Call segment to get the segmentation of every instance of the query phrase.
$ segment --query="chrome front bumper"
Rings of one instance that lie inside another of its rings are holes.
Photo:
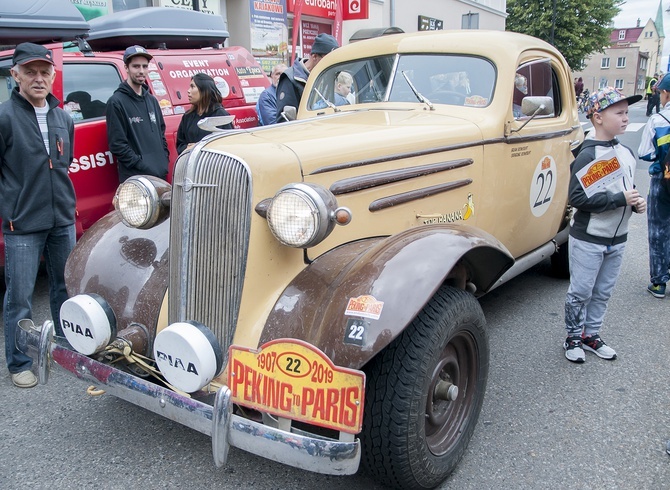
[[[22,320],[19,324],[16,343],[19,349],[31,357],[37,363],[39,383],[47,384],[52,362],[80,379],[103,389],[108,393],[212,437],[212,447],[215,464],[219,466],[226,464],[229,447],[233,446],[259,456],[302,469],[324,474],[343,475],[355,473],[360,465],[360,440],[348,442],[289,432],[246,419],[232,413],[229,389],[225,386],[217,392],[212,405],[180,394],[97,361],[54,342],[52,322],[46,321],[40,330],[29,320]]]

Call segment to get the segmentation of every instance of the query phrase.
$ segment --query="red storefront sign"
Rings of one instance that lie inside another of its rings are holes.
[[[308,15],[322,18],[335,19],[337,7],[337,0],[303,0],[302,15]],[[367,19],[369,14],[369,0],[341,0],[343,9],[342,16],[343,20]],[[295,8],[296,0],[287,0],[287,8],[288,12],[295,13]]]

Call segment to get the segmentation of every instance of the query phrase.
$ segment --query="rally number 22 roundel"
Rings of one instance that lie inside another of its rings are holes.
[[[532,214],[536,217],[540,217],[545,214],[551,203],[557,187],[557,167],[554,160],[551,156],[547,155],[542,157],[535,170],[532,180],[530,190],[530,207]]]

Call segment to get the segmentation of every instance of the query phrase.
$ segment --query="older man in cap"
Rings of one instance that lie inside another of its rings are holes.
[[[165,134],[165,124],[159,103],[155,97],[149,92],[146,84],[149,71],[149,63],[153,57],[143,47],[135,45],[125,49],[124,62],[127,75],[126,81],[122,82],[108,101],[106,111],[107,132],[109,147],[118,162],[119,181],[123,182],[133,175],[150,175],[164,179],[168,176],[169,152]]]
[[[276,92],[277,100],[277,123],[287,121],[282,114],[286,106],[292,106],[297,108],[300,102],[309,74],[325,55],[338,48],[339,45],[334,37],[324,33],[317,35],[311,49],[309,57],[296,62],[294,65],[283,72],[280,77]]]
[[[64,276],[65,262],[75,243],[75,190],[67,173],[73,158],[74,125],[71,117],[59,107],[59,100],[50,93],[56,75],[52,52],[43,46],[30,43],[21,43],[14,50],[11,73],[17,85],[12,91],[8,102],[0,104],[0,206],[5,247],[5,277],[6,289],[3,306],[6,363],[14,385],[21,388],[29,388],[37,385],[37,379],[31,371],[32,360],[16,348],[15,339],[19,320],[32,318],[32,300],[40,259],[44,256],[49,282],[51,311],[57,336],[63,336],[59,315],[61,305],[67,298]]]

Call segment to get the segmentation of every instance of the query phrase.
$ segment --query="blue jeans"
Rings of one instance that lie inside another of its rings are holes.
[[[670,263],[670,196],[663,183],[663,173],[652,174],[649,185],[647,214],[648,230],[650,275],[650,279],[653,284],[666,284],[670,279],[669,269]]]
[[[610,246],[591,243],[569,236],[570,273],[570,284],[565,303],[565,323],[568,336],[575,336],[582,335],[586,337],[599,333],[605,315],[606,309],[620,271],[626,242]]]
[[[15,374],[31,368],[32,359],[16,348],[16,331],[19,319],[32,319],[32,299],[41,256],[44,255],[49,285],[51,313],[57,335],[63,336],[59,315],[61,305],[68,297],[65,285],[64,275],[65,263],[75,243],[75,225],[70,225],[30,234],[4,234],[5,246],[5,276],[6,290],[3,306],[6,362],[9,372]]]

